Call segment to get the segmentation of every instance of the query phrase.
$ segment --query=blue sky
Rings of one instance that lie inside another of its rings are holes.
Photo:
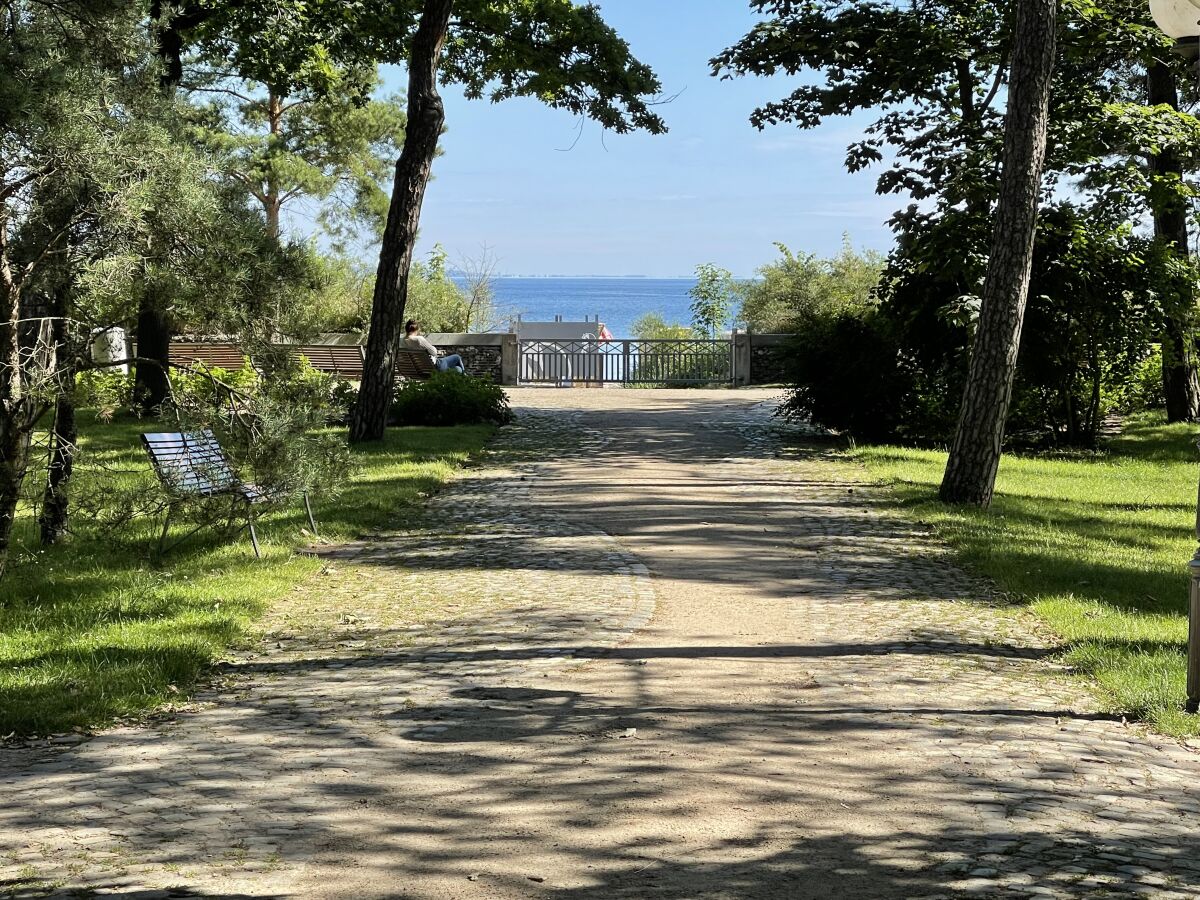
[[[496,104],[466,100],[452,84],[444,87],[448,127],[423,210],[421,252],[440,242],[454,259],[477,255],[485,244],[499,260],[498,271],[510,274],[625,275],[673,276],[689,274],[699,262],[714,262],[744,276],[775,256],[774,240],[796,249],[827,254],[837,251],[845,231],[856,246],[887,250],[892,238],[883,221],[903,202],[899,198],[874,196],[874,173],[847,174],[843,167],[844,149],[868,120],[836,119],[809,133],[784,126],[758,132],[747,120],[756,104],[788,93],[789,79],[720,81],[708,74],[708,59],[740,37],[757,20],[742,0],[599,0],[604,16],[659,75],[666,93],[680,95],[660,110],[671,131],[664,136],[604,134],[598,126],[580,120],[527,99]],[[385,71],[385,90],[404,92],[404,71]]]

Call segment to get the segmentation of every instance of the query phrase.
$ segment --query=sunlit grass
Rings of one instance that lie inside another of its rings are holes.
[[[93,726],[149,710],[185,696],[201,675],[227,648],[245,639],[254,620],[270,605],[320,568],[320,562],[292,551],[312,539],[300,531],[308,524],[301,506],[271,512],[260,521],[263,560],[255,559],[245,534],[233,539],[205,529],[159,561],[151,553],[161,522],[147,521],[117,543],[85,528],[59,547],[17,555],[14,566],[0,583],[0,735],[55,732]],[[388,524],[401,524],[418,509],[423,496],[441,486],[490,437],[491,427],[390,429],[385,442],[354,451],[356,472],[341,495],[313,505],[322,538],[346,539]],[[154,490],[154,480],[138,441],[146,422],[102,423],[83,417],[82,451],[94,463],[116,466]],[[27,517],[19,522],[17,540],[28,548],[37,548],[33,521]]]
[[[1146,416],[1128,423],[1123,436],[1108,443],[1102,453],[1071,456],[1004,456],[999,474],[995,500],[990,511],[945,507],[935,499],[947,455],[941,452],[882,446],[857,448],[851,456],[865,465],[869,478],[887,484],[904,513],[935,525],[938,533],[957,549],[968,566],[993,579],[1001,589],[1024,600],[1064,639],[1063,660],[1090,678],[1113,710],[1144,718],[1169,734],[1200,735],[1200,718],[1184,715],[1187,582],[1186,565],[1196,545],[1194,534],[1198,474],[1195,427],[1167,425]]]

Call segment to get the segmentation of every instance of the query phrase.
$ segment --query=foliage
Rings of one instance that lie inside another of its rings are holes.
[[[1163,426],[1161,415],[1128,420],[1123,435],[1102,445],[1100,453],[1002,457],[992,513],[940,504],[935,497],[945,462],[944,452],[881,446],[859,448],[852,457],[865,465],[868,478],[890,485],[890,495],[906,517],[931,523],[971,567],[994,581],[1005,595],[1029,606],[1062,638],[1058,658],[1092,683],[1111,711],[1144,719],[1171,735],[1200,736],[1200,719],[1184,714],[1187,577],[1182,565],[1194,548],[1196,450],[1192,426]]]
[[[783,243],[775,243],[782,258],[757,269],[757,278],[740,284],[741,304],[737,319],[740,326],[758,333],[785,333],[801,329],[808,320],[842,308],[863,308],[878,285],[885,263],[884,257],[874,251],[855,252],[846,235],[841,251],[832,258],[823,259],[814,254],[795,254]]]
[[[313,497],[335,496],[349,474],[348,452],[344,438],[322,429],[328,422],[343,420],[352,396],[346,383],[281,354],[259,358],[270,367],[264,376],[247,364],[239,371],[216,369],[174,370],[171,374],[171,419],[146,426],[151,430],[186,431],[212,430],[242,482],[253,483],[268,495],[271,506],[292,504],[303,492]],[[95,529],[113,543],[141,542],[145,518],[164,515],[170,497],[121,470],[108,470],[85,459],[80,460],[85,478],[75,479],[74,492],[76,528]],[[177,504],[184,516],[196,522],[212,523],[228,516],[229,498],[196,496]],[[125,392],[129,382],[126,376],[111,374],[83,378],[75,396],[77,403]],[[112,410],[100,409],[97,416],[111,421]]]
[[[1155,345],[1136,369],[1131,380],[1111,397],[1111,407],[1122,413],[1141,412],[1164,409],[1166,405],[1162,373],[1163,358],[1160,346]]]
[[[812,417],[818,423],[868,440],[897,439],[936,443],[947,439],[955,423],[978,306],[988,224],[964,211],[928,221],[904,236],[884,275],[878,300],[806,317],[790,352],[794,387],[784,407],[787,415]],[[1036,242],[1029,304],[1019,357],[1011,418],[1013,440],[1023,443],[1084,446],[1095,443],[1105,415],[1123,405],[1162,326],[1164,311],[1190,295],[1193,271],[1165,248],[1087,209],[1061,202],[1044,210]]]
[[[472,302],[486,302],[488,298],[483,292],[474,298],[450,276],[447,267],[448,256],[444,248],[437,244],[424,262],[415,261],[410,271],[409,294],[405,309],[406,318],[417,319],[426,333],[459,333],[467,331],[474,315],[477,322],[488,319],[490,310],[472,308]]]
[[[784,122],[811,129],[829,118],[868,110],[876,117],[863,138],[847,147],[846,166],[853,173],[890,159],[891,163],[878,177],[877,191],[936,201],[934,215],[966,206],[979,212],[993,204],[1002,138],[1001,125],[1013,21],[1009,4],[944,0],[918,5],[900,5],[880,0],[847,4],[839,0],[752,0],[751,6],[768,18],[711,61],[713,74],[723,77],[797,75],[815,69],[822,77],[805,80],[787,96],[757,108],[750,121],[759,128]],[[1146,154],[1180,123],[1179,115],[1165,108],[1146,109],[1135,67],[1151,59],[1165,60],[1184,76],[1186,68],[1167,51],[1170,41],[1150,23],[1146,4],[1069,0],[1060,5],[1061,40],[1055,70],[1047,167],[1048,181],[1105,170],[1115,150]],[[931,212],[914,207],[898,212],[892,223],[902,232]],[[1182,133],[1170,139],[1182,146]]]
[[[500,386],[487,379],[477,378],[453,372],[435,372],[427,381],[405,381],[397,391],[392,406],[392,421],[407,426],[446,426],[490,423],[500,425],[509,423],[513,418],[507,395]]]
[[[651,70],[632,55],[626,42],[604,21],[597,6],[565,0],[458,0],[440,71],[442,80],[461,84],[467,97],[495,102],[525,96],[574,115],[585,117],[618,134],[639,128],[657,134],[665,127],[651,105],[661,86]],[[203,47],[211,58],[226,60],[241,77],[277,87],[281,93],[320,84],[340,71],[359,72],[366,65],[404,63],[423,7],[421,0],[355,0],[341,3],[314,3],[307,0],[251,0],[245,3],[219,4],[191,0],[182,4],[179,20],[188,42]]]
[[[370,313],[374,279],[373,271],[360,261],[345,255],[330,253],[317,256],[314,260],[312,290],[305,301],[290,304],[280,323],[280,330],[292,339],[303,341],[321,333],[361,332],[365,329]]]
[[[90,408],[94,410],[96,418],[102,421],[111,421],[117,414],[134,408],[133,390],[134,386],[133,376],[116,370],[104,369],[93,369],[80,373],[76,380],[74,398],[77,406]]]
[[[199,105],[192,114],[194,137],[220,160],[226,173],[261,206],[272,234],[281,234],[280,214],[297,202],[316,206],[314,218],[339,251],[349,242],[374,243],[380,238],[388,206],[387,185],[403,139],[405,118],[400,97],[369,98],[370,88],[378,84],[378,76],[326,67],[312,83],[294,86],[290,94],[278,86],[228,76],[226,59],[206,61],[184,86]]]
[[[427,333],[459,333],[484,330],[494,325],[496,317],[489,279],[478,276],[465,287],[448,273],[446,252],[436,245],[425,261],[416,261],[410,270],[409,295],[405,316],[419,321]],[[292,304],[284,325],[285,332],[301,338],[323,332],[363,332],[368,328],[374,287],[374,273],[363,264],[346,256],[329,255],[318,261],[312,301]]]
[[[690,340],[695,338],[695,332],[692,327],[678,323],[669,323],[657,312],[648,312],[639,317],[632,325],[632,337],[641,340]]]
[[[311,581],[323,564],[294,550],[311,541],[303,508],[292,504],[267,513],[258,524],[264,557],[257,561],[244,539],[231,543],[215,532],[203,530],[172,553],[169,572],[146,564],[146,552],[155,542],[162,520],[145,519],[135,524],[128,540],[116,546],[98,529],[80,521],[66,545],[18,553],[3,586],[0,620],[0,733],[43,734],[103,726],[118,717],[135,715],[182,700],[229,647],[249,639],[253,621],[271,604],[287,602],[289,615],[320,588]],[[396,429],[379,443],[353,451],[350,478],[339,497],[314,500],[314,510],[322,538],[346,541],[386,525],[402,527],[420,514],[422,497],[444,483],[488,439],[489,427],[451,429]],[[83,478],[95,482],[97,473],[121,472],[132,483],[150,491],[156,483],[140,444],[139,431],[163,427],[125,419],[103,424],[89,413],[81,421]],[[24,508],[17,526],[18,546],[32,546],[38,538],[31,508]],[[418,601],[401,614],[418,617],[427,614]],[[339,612],[321,597],[323,621]]]
[[[688,292],[692,299],[691,309],[694,333],[701,338],[716,339],[729,324],[736,299],[736,286],[732,275],[728,270],[706,263],[696,267],[697,282]]]

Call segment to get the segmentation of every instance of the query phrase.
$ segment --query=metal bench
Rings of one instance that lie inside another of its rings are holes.
[[[178,505],[189,500],[226,496],[231,497],[230,520],[242,505],[255,556],[262,558],[255,527],[255,507],[275,499],[271,492],[256,485],[244,482],[238,477],[211,429],[197,432],[171,433],[144,433],[141,437],[151,463],[169,498],[167,512],[159,542],[160,553],[164,550],[172,516]],[[316,535],[316,526],[308,496],[303,493],[304,505],[313,534]],[[177,541],[177,545],[204,527],[202,523]]]
[[[428,380],[436,370],[436,365],[425,351],[401,349],[397,352],[396,363],[396,371],[398,376],[407,380]]]

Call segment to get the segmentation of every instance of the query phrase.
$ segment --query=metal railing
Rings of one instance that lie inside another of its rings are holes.
[[[733,380],[732,343],[728,340],[585,340],[520,340],[520,382],[531,384],[698,384],[727,383]]]

